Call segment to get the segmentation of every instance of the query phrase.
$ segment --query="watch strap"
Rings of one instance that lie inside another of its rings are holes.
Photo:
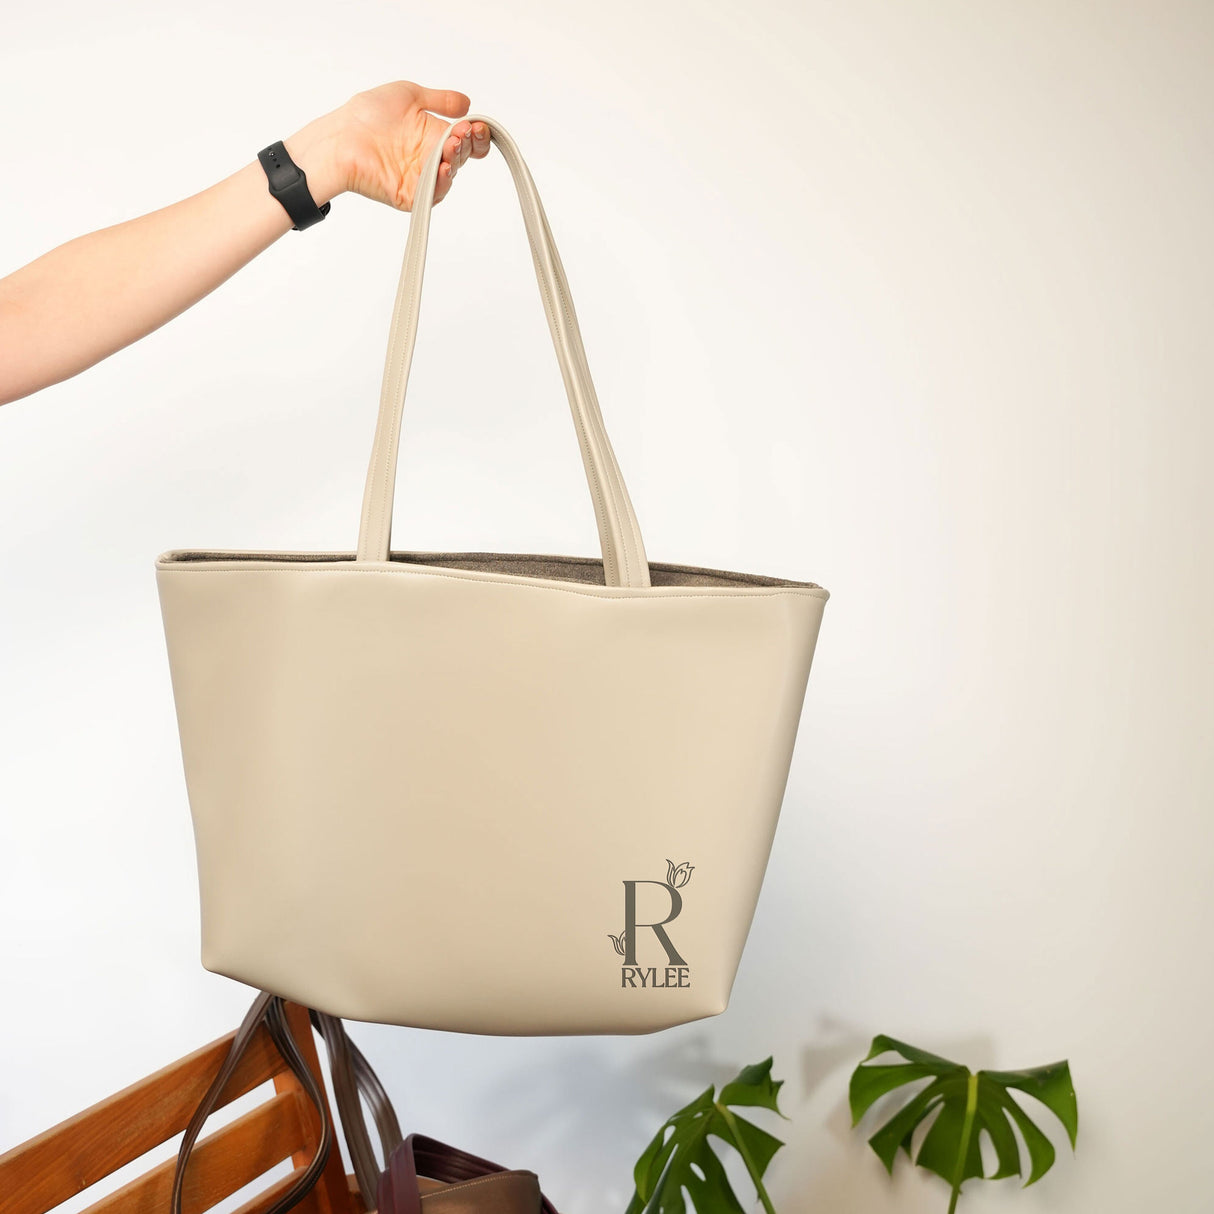
[[[291,158],[282,141],[278,141],[258,151],[258,158],[266,174],[270,194],[278,200],[291,219],[295,230],[303,230],[321,221],[329,212],[331,205],[328,201],[318,207],[308,188],[305,173]]]

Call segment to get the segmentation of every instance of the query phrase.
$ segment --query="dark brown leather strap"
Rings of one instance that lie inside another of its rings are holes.
[[[335,1100],[365,1211],[374,1211],[378,1183],[381,1169],[372,1147],[361,1100],[366,1100],[372,1111],[385,1162],[402,1141],[402,1135],[392,1103],[371,1065],[348,1035],[341,1019],[314,1010],[310,1012],[312,1023],[320,1033],[326,1045]]]
[[[316,1078],[301,1055],[286,1018],[282,999],[262,990],[257,996],[233,1038],[227,1056],[187,1126],[179,1150],[170,1201],[171,1214],[181,1214],[183,1184],[190,1155],[205,1122],[217,1106],[224,1088],[247,1051],[258,1028],[264,1023],[270,1037],[285,1062],[319,1113],[322,1127],[321,1141],[313,1158],[292,1186],[264,1214],[284,1214],[314,1188],[324,1170],[332,1144],[333,1132],[322,1091]]]

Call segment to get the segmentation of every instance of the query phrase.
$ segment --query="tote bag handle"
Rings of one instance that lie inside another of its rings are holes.
[[[510,170],[518,195],[549,326],[565,386],[594,507],[607,586],[649,587],[649,570],[639,527],[617,462],[603,424],[563,266],[533,180],[512,139],[499,123],[483,115],[468,115],[467,121],[483,122]],[[433,197],[444,144],[455,125],[453,121],[431,150],[417,184],[402,269],[392,315],[377,424],[364,495],[357,556],[359,562],[385,562],[389,560],[394,492],[402,412],[415,341]]]

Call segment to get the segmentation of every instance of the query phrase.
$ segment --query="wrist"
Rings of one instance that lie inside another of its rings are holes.
[[[341,122],[336,111],[314,120],[282,142],[292,160],[305,174],[309,191],[318,208],[348,189],[346,174],[343,165],[343,146]]]

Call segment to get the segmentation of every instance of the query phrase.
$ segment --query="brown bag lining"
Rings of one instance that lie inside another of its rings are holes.
[[[602,558],[560,555],[474,552],[414,552],[392,551],[390,560],[397,562],[601,585],[606,585]],[[686,565],[649,561],[650,579],[652,586],[779,586],[821,589],[816,583]],[[233,553],[199,551],[177,554],[174,559],[180,561],[225,560],[262,560],[288,563],[354,561],[355,554],[331,554]]]

